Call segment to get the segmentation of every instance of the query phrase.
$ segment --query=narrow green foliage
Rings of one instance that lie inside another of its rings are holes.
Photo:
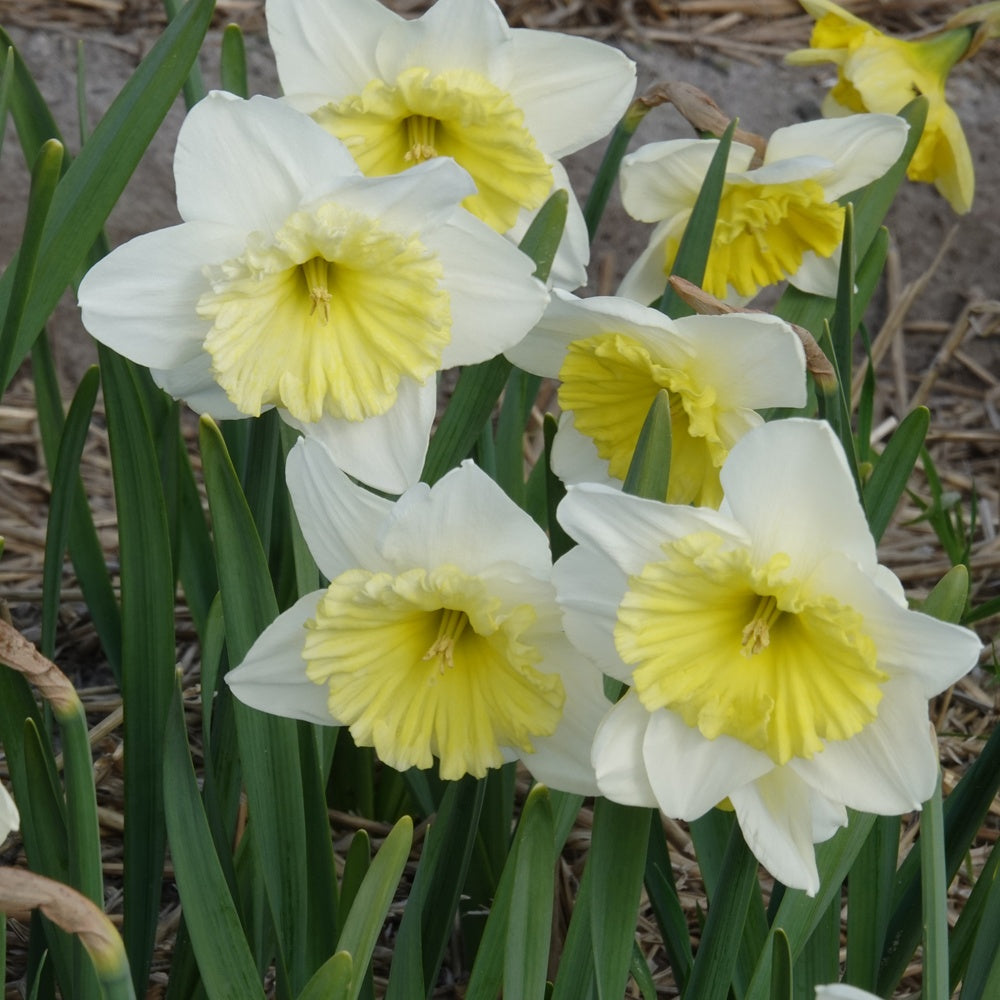
[[[794,982],[795,996],[801,1000],[814,1000],[816,985],[835,982],[839,976],[839,964],[841,913],[841,899],[836,895],[827,907],[794,964]]]
[[[15,53],[13,47],[5,46],[3,52],[3,62],[0,71],[0,121],[6,123],[10,101],[10,95],[13,83],[15,60]],[[0,130],[0,150],[2,152],[4,136],[6,129]]]
[[[514,368],[509,377],[497,422],[496,437],[496,481],[519,506],[525,508],[524,451],[524,438],[525,426],[541,382],[540,378]]]
[[[889,524],[899,499],[903,493],[922,448],[930,423],[930,413],[925,407],[918,407],[906,416],[894,433],[876,462],[872,474],[863,487],[864,501],[873,537],[878,543]]]
[[[920,853],[923,920],[923,957],[922,1000],[949,1000],[951,993],[949,985],[948,922],[947,890],[950,879],[946,873],[943,814],[941,791],[941,778],[939,772],[933,796],[923,805],[918,845]]]
[[[660,931],[661,937],[678,989],[683,993],[690,974],[693,958],[687,921],[679,900],[673,875],[671,862],[659,812],[652,809],[650,816],[650,827],[644,878],[646,892]]]
[[[734,118],[720,139],[684,232],[673,267],[672,273],[701,286],[710,250],[733,137],[737,122]],[[692,314],[693,310],[685,304],[668,284],[656,307],[672,319]]]
[[[671,459],[672,442],[671,405],[668,390],[659,389],[644,421],[623,487],[624,492],[655,500],[666,501]]]
[[[366,831],[360,829],[352,839],[345,858],[340,890],[340,900],[341,918],[344,919],[349,914],[359,890],[371,863],[371,848],[370,839]]]
[[[52,476],[52,490],[46,529],[45,553],[43,570],[42,631],[40,650],[45,657],[53,658],[61,582],[63,558],[69,538],[74,491],[79,481],[80,460],[100,382],[99,372],[96,366],[90,368],[81,380],[66,419]]]
[[[985,1000],[997,992],[986,993],[986,989],[997,954],[995,943],[1000,937],[1000,854],[994,847],[961,911],[950,940],[950,987],[954,990],[960,980],[964,980],[961,1000]]]
[[[200,796],[188,746],[180,683],[175,688],[167,723],[164,762],[165,814],[177,884],[191,941],[205,988],[213,999],[249,1000],[264,994],[228,883],[218,859]]]
[[[519,249],[536,263],[535,277],[544,282],[548,280],[563,233],[567,214],[569,194],[564,190],[555,190],[538,212],[519,243]]]
[[[351,987],[347,995],[350,1000],[358,997],[367,967],[406,863],[412,842],[413,826],[409,817],[403,817],[395,826],[372,861],[346,917],[337,945],[337,950],[352,955]]]
[[[648,843],[649,810],[619,805],[602,798],[595,803],[593,832],[588,862],[592,883],[591,933],[598,997],[617,1000],[624,992],[635,933],[635,927]]]
[[[638,940],[634,940],[632,955],[629,968],[632,977],[639,989],[643,1000],[657,1000],[657,990],[649,966],[640,948]]]
[[[925,520],[932,526],[952,565],[964,564],[968,567],[975,528],[976,505],[971,502],[968,522],[964,514],[960,495],[956,492],[945,490],[930,455],[926,450],[921,450],[921,460],[931,497],[929,503],[911,491],[911,497],[923,513],[918,520]]]
[[[550,545],[553,562],[576,545],[559,523],[556,512],[559,504],[566,493],[565,486],[551,468],[551,454],[557,427],[557,420],[550,414],[546,414],[543,425],[545,474],[546,480],[546,501],[548,520]]]
[[[772,942],[772,961],[771,984],[769,1000],[793,1000],[793,978],[791,954],[787,936],[784,932],[779,930],[774,936]]]
[[[579,887],[552,993],[551,1000],[579,1000],[596,996],[595,958],[592,943],[593,884],[594,874],[593,867],[588,863]]]
[[[327,960],[316,972],[296,1000],[348,1000],[352,995],[352,983],[354,975],[354,964],[351,955],[345,951],[338,951]]]
[[[206,96],[207,92],[202,79],[199,65],[196,59],[191,65],[187,78],[184,80],[183,89],[185,104],[188,110]],[[169,21],[176,20],[184,5],[190,0],[163,0],[163,5]]]
[[[961,564],[952,567],[938,582],[920,606],[920,610],[942,621],[956,624],[962,621],[968,604],[969,586],[969,575],[967,567]]]
[[[246,54],[243,33],[238,24],[228,24],[223,32],[220,63],[221,88],[243,98],[249,98]]]

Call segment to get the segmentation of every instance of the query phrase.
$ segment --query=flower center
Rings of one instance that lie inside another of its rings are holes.
[[[325,414],[355,422],[387,411],[395,402],[400,378],[408,377],[422,383],[440,367],[441,352],[450,340],[451,319],[448,293],[441,288],[442,265],[416,236],[389,231],[367,216],[332,202],[294,213],[269,242],[253,233],[243,256],[205,269],[211,289],[198,299],[198,314],[213,325],[204,341],[218,382],[241,412],[257,416],[266,405],[282,406],[300,421],[315,422]]]
[[[327,687],[329,711],[348,726],[357,744],[373,746],[384,761],[399,770],[430,767],[433,756],[439,756],[441,778],[454,779],[468,773],[478,777],[504,762],[503,747],[531,753],[533,737],[552,735],[560,719],[565,695],[559,675],[542,673],[535,667],[542,655],[529,641],[536,614],[530,604],[505,608],[480,579],[468,577],[452,565],[430,571],[415,569],[395,575],[350,569],[333,580],[318,607],[315,620],[308,622],[303,654],[310,680]]]
[[[788,556],[777,554],[761,567],[752,567],[748,550],[726,548],[721,537],[707,530],[664,545],[664,560],[648,564],[632,579],[619,609],[614,639],[622,659],[633,667],[633,682],[641,702],[650,712],[667,707],[710,740],[725,734],[769,755],[778,765],[822,751],[824,741],[849,739],[875,719],[887,675],[878,668],[875,644],[864,631],[861,613],[828,597],[807,595],[801,583],[787,576]]]
[[[776,184],[760,184],[744,181],[727,181],[723,189],[703,286],[712,295],[725,299],[730,285],[741,296],[752,296],[760,288],[780,281],[796,273],[801,268],[804,254],[810,250],[821,257],[830,257],[842,242],[844,211],[842,206],[826,201],[822,186],[813,179]],[[677,249],[676,241],[668,245],[666,267],[669,275]]]
[[[391,175],[434,156],[451,156],[470,174],[479,190],[462,202],[467,209],[500,233],[513,226],[521,210],[539,208],[554,184],[551,168],[524,124],[524,114],[509,95],[479,73],[455,69],[433,74],[427,68],[413,67],[403,71],[393,83],[376,78],[367,84],[362,93],[324,106],[313,113],[315,120],[349,147],[363,173],[370,176]]]
[[[722,497],[718,471],[728,453],[715,423],[718,411],[715,389],[697,383],[689,374],[652,355],[645,345],[624,334],[606,333],[571,343],[560,371],[559,401],[562,408],[573,412],[575,429],[592,439],[599,455],[609,462],[610,475],[625,480],[645,418],[658,391],[664,388],[670,393],[672,444],[667,502],[717,507]]]

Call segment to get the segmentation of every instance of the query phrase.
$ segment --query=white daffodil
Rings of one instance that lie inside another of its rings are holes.
[[[589,755],[595,729],[607,706],[600,672],[582,660],[564,636],[551,575],[547,537],[483,472],[468,462],[432,486],[416,485],[394,503],[356,487],[340,472],[320,442],[303,439],[288,457],[287,482],[305,538],[330,587],[303,597],[260,636],[241,666],[226,677],[239,700],[264,711],[327,725],[347,725],[358,745],[373,746],[383,761],[400,770],[429,767],[436,756],[444,779],[484,775],[488,769],[520,756],[536,777],[553,787],[583,794],[597,793]]]
[[[569,190],[564,174],[553,175],[554,161],[601,138],[618,122],[634,94],[635,65],[618,50],[588,39],[549,32],[509,28],[494,0],[440,0],[418,19],[406,20],[374,0],[343,0],[321,3],[310,0],[267,0],[268,35],[274,49],[280,82],[287,99],[345,142],[367,176],[393,174],[438,156],[452,157],[471,174],[477,189],[463,204],[498,232],[520,232],[556,186]],[[583,284],[589,251],[586,230],[573,196],[567,233],[553,273],[554,281],[573,288]]]
[[[718,298],[747,300],[763,287],[786,279],[807,292],[834,295],[845,211],[836,199],[881,177],[898,159],[904,146],[909,125],[892,115],[857,115],[850,118],[809,122],[781,128],[770,137],[762,166],[751,167],[755,150],[743,143],[732,143],[703,288]],[[672,270],[681,239],[717,146],[717,140],[687,139],[648,144],[624,159],[620,175],[623,205],[628,213],[640,221],[657,223],[646,249],[627,274],[619,293],[645,303],[658,299]]]
[[[16,804],[4,785],[0,784],[0,845],[4,842],[9,834],[19,828],[19,816]]]
[[[218,419],[254,415],[275,405],[286,420],[325,440],[346,472],[385,491],[399,493],[419,477],[436,408],[436,371],[491,358],[520,339],[541,315],[547,296],[529,258],[459,206],[473,187],[466,173],[447,159],[428,163],[399,177],[364,178],[342,144],[292,107],[260,96],[246,102],[215,92],[192,109],[181,130],[174,165],[181,225],[141,236],[115,250],[88,273],[78,291],[84,324],[94,337],[134,361],[147,365],[162,388]]]
[[[725,498],[718,511],[656,503],[595,485],[571,486],[558,512],[562,525],[581,544],[557,562],[554,576],[570,640],[611,675],[632,686],[599,728],[592,753],[599,786],[607,798],[628,804],[657,806],[671,816],[692,821],[728,798],[750,849],[781,883],[815,894],[819,886],[813,846],[847,823],[847,807],[881,815],[916,810],[932,793],[938,771],[936,744],[928,722],[927,700],[963,676],[976,662],[981,646],[973,632],[908,610],[899,580],[880,564],[842,449],[826,424],[793,418],[766,424],[743,437],[730,453],[721,475]]]
[[[804,354],[800,341],[788,325],[776,317],[758,313],[737,313],[721,316],[694,316],[677,320],[623,298],[603,297],[580,299],[555,290],[540,324],[506,355],[518,366],[541,376],[561,379],[559,402],[563,412],[552,453],[552,467],[566,483],[601,481],[620,485],[627,473],[645,417],[659,390],[667,388],[671,399],[672,448],[668,501],[717,507],[722,498],[719,471],[730,449],[744,433],[763,422],[754,408],[805,405],[806,394]]]
[[[815,1000],[881,1000],[876,995],[856,987],[840,983],[827,985],[816,985],[815,990]]]

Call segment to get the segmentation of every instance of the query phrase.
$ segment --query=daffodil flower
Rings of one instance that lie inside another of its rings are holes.
[[[827,985],[816,985],[815,990],[815,1000],[881,1000],[876,995],[856,987],[839,983]]]
[[[816,22],[810,41],[811,48],[790,53],[785,60],[798,66],[829,62],[837,65],[837,82],[825,98],[822,110],[827,117],[847,115],[857,112],[897,112],[916,96],[924,96],[929,103],[925,128],[906,172],[911,180],[933,183],[958,214],[970,211],[974,192],[974,173],[970,151],[960,121],[945,97],[945,83],[950,70],[968,49],[974,34],[974,26],[957,28],[914,41],[889,37],[830,0],[799,0]]]
[[[382,760],[397,769],[427,768],[437,756],[442,778],[481,777],[490,769],[520,756],[536,777],[555,788],[586,794],[597,793],[589,756],[594,731],[607,706],[600,673],[581,659],[564,637],[544,532],[471,462],[449,473],[432,487],[417,484],[394,503],[359,488],[344,477],[320,442],[304,439],[289,453],[287,482],[308,546],[331,585],[302,598],[262,634],[241,665],[226,678],[238,699],[263,711],[327,725],[347,725],[358,745],[373,746]]]
[[[440,0],[418,19],[406,20],[374,0],[317,3],[312,0],[268,0],[265,11],[281,84],[287,99],[345,142],[367,176],[393,174],[440,156],[452,157],[471,174],[477,189],[465,199],[465,207],[499,232],[519,234],[556,186],[569,190],[565,175],[553,162],[605,136],[623,114],[634,91],[635,65],[617,50],[588,39],[549,32],[509,28],[494,0]],[[570,288],[584,283],[589,250],[586,229],[573,196],[566,235],[552,278]]]
[[[19,814],[13,799],[4,785],[0,784],[0,845],[4,842],[9,834],[19,828]]]
[[[791,418],[766,424],[745,435],[732,450],[721,474],[725,498],[719,510],[668,505],[613,491],[599,484],[571,486],[557,514],[563,527],[581,544],[557,562],[554,576],[569,638],[607,673],[631,686],[597,731],[593,754],[599,787],[608,798],[626,804],[657,806],[669,816],[691,821],[728,799],[751,850],[781,883],[815,894],[819,886],[813,846],[847,823],[847,807],[881,815],[917,810],[933,791],[938,771],[936,744],[927,717],[927,701],[975,666],[981,645],[972,631],[908,610],[899,580],[880,564],[842,449],[826,423]]]
[[[436,371],[492,358],[521,338],[541,315],[547,296],[528,257],[459,206],[472,188],[468,175],[452,161],[438,160],[395,178],[364,178],[342,144],[292,107],[260,96],[245,102],[217,92],[194,107],[181,130],[174,164],[181,225],[147,234],[119,247],[87,273],[79,292],[84,324],[94,337],[134,361],[149,366],[158,385],[216,419],[255,416],[275,405],[287,421],[325,440],[346,472],[386,492],[399,493],[419,477],[436,408]]]
[[[746,301],[762,287],[787,279],[806,292],[834,295],[845,212],[836,199],[879,178],[897,161],[904,147],[908,125],[893,115],[869,115],[833,120],[809,122],[778,129],[769,139],[762,166],[751,166],[755,150],[742,143],[733,142],[702,288],[717,298]],[[648,144],[624,158],[620,178],[623,205],[629,214],[640,221],[657,223],[648,246],[625,277],[619,293],[646,304],[660,297],[673,267],[679,245],[717,146],[717,140],[685,139]]]
[[[539,325],[507,355],[516,365],[541,376],[561,379],[559,401],[563,411],[552,454],[553,469],[567,483],[599,481],[620,484],[626,477],[644,420],[658,391],[669,390],[671,403],[672,449],[668,501],[717,507],[722,498],[719,471],[731,447],[744,433],[763,422],[754,409],[775,406],[801,407],[806,401],[804,351],[788,324],[768,314],[735,313],[723,316],[693,316],[673,321],[656,310],[616,297],[579,298],[556,290]]]

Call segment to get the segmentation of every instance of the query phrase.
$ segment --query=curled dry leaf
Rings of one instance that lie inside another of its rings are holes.
[[[682,300],[699,315],[721,315],[736,312],[763,312],[759,310],[734,307],[709,294],[693,283],[677,275],[672,275],[668,280],[670,285]],[[809,330],[794,323],[789,324],[801,341],[805,352],[807,368],[825,390],[836,386],[836,376],[832,365]]]
[[[8,622],[0,620],[0,661],[26,676],[52,706],[58,716],[75,710],[79,698],[71,682],[51,661],[46,658]]]

